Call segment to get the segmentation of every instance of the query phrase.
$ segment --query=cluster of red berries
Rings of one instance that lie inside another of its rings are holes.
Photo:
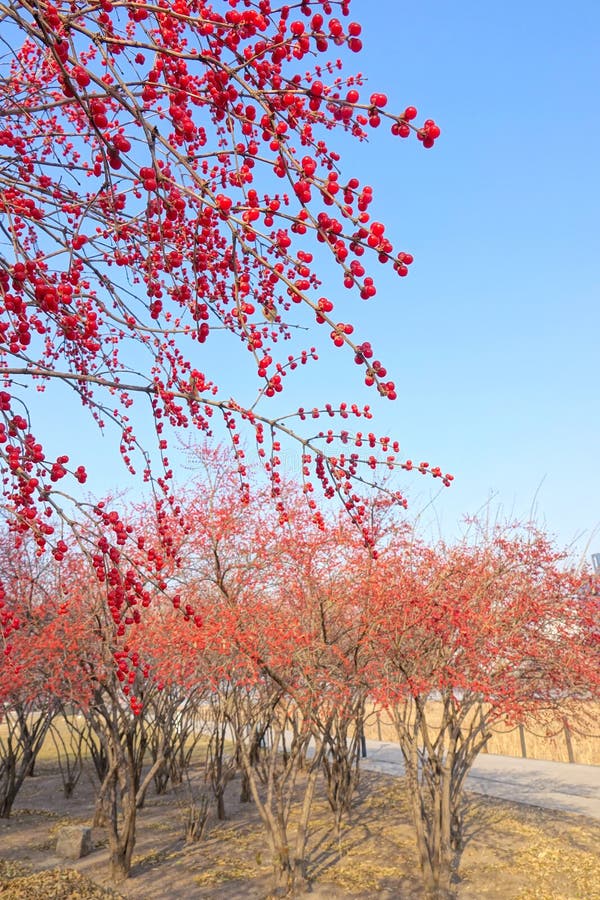
[[[424,148],[429,148],[433,147],[435,140],[439,137],[441,132],[439,126],[431,119],[427,119],[417,132],[417,137],[422,143]]]

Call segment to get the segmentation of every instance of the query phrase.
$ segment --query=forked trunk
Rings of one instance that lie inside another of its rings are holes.
[[[110,867],[111,879],[116,883],[126,880],[129,876],[131,869],[131,861],[133,849],[133,845],[128,844],[125,846],[120,846],[111,851],[110,858]]]
[[[306,863],[303,858],[299,859],[292,856],[287,845],[274,852],[273,865],[273,883],[275,894],[279,896],[286,896],[291,897],[306,889],[308,884],[306,873]]]
[[[409,756],[405,760],[411,807],[415,830],[420,866],[428,900],[447,900],[455,895],[451,886],[453,869],[452,824],[454,819],[451,801],[451,780],[448,765],[440,764],[430,759],[419,760],[416,746],[412,746]]]

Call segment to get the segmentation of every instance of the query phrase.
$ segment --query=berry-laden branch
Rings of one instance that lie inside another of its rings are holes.
[[[359,141],[386,122],[397,137],[414,136],[430,148],[441,132],[432,119],[417,127],[414,106],[391,114],[385,93],[364,94],[364,76],[342,74],[347,55],[361,50],[360,25],[350,19],[350,1],[307,0],[292,7],[263,0],[123,2],[96,0],[82,6],[64,2],[14,2],[0,2],[4,52],[0,58],[0,448],[6,514],[17,531],[32,530],[41,549],[54,537],[50,519],[60,507],[56,484],[69,476],[84,483],[86,467],[70,464],[67,451],[51,463],[23,404],[22,385],[60,382],[74,390],[100,427],[110,421],[119,428],[121,452],[130,471],[141,453],[144,477],[172,504],[172,472],[167,456],[169,429],[193,429],[210,436],[217,412],[229,432],[243,479],[247,471],[238,425],[252,429],[278,495],[278,452],[282,438],[299,441],[305,464],[328,497],[337,493],[359,523],[363,514],[352,484],[368,483],[373,468],[413,465],[398,458],[398,443],[337,428],[310,436],[301,431],[306,415],[280,416],[268,412],[269,399],[283,392],[286,377],[318,357],[315,347],[296,346],[306,327],[324,326],[335,347],[348,348],[379,395],[394,400],[397,390],[368,340],[354,340],[352,323],[336,321],[337,296],[324,296],[321,264],[331,260],[339,274],[340,287],[369,301],[377,292],[368,262],[391,266],[401,278],[407,275],[413,255],[395,248],[382,223],[371,219],[372,188],[346,170],[332,140],[340,129]],[[241,377],[235,398],[219,387],[226,370],[206,371],[201,348],[217,332],[230,336],[242,368],[245,358],[257,376],[251,401],[245,397],[248,378]],[[161,462],[160,474],[153,472],[145,448],[140,447],[131,410],[140,394],[149,398]],[[345,405],[312,410],[311,417],[371,416],[369,412]],[[374,455],[343,454],[339,444],[370,445]],[[449,483],[452,478],[424,462],[417,468]],[[288,340],[295,344],[292,354],[278,349]]]

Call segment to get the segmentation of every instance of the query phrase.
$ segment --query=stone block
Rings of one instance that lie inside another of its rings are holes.
[[[81,826],[67,826],[60,829],[57,839],[56,850],[56,854],[62,858],[75,860],[87,855],[92,851],[92,828]]]

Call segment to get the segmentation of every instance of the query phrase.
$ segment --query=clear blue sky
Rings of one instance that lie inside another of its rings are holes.
[[[433,150],[419,152],[379,139],[373,147],[373,178],[382,217],[416,257],[407,283],[390,286],[391,303],[382,283],[373,314],[373,335],[403,388],[394,411],[384,409],[410,456],[434,460],[456,475],[456,484],[435,503],[446,530],[493,495],[492,507],[527,515],[537,491],[537,515],[564,543],[600,524],[600,214],[600,4],[580,0],[567,6],[554,0],[494,3],[436,0],[425,3],[356,2],[352,12],[364,23],[365,51],[360,62],[374,88],[384,85],[393,108],[411,103],[440,123],[444,134]],[[423,502],[429,494],[422,480],[411,487]],[[395,328],[385,325],[394,309]],[[599,532],[593,546],[600,551]]]
[[[594,0],[576,0],[568,6],[553,0],[506,0],[501,4],[440,0],[414,4],[397,0],[353,0],[351,16],[363,24],[364,51],[349,62],[368,77],[369,89],[387,91],[394,112],[411,103],[419,108],[419,122],[430,116],[440,124],[443,135],[432,151],[378,132],[368,146],[351,151],[349,166],[375,190],[374,216],[384,222],[398,249],[410,250],[416,258],[409,277],[400,281],[381,269],[376,300],[354,306],[348,318],[359,319],[362,339],[370,339],[399,387],[398,401],[390,404],[363,388],[359,370],[322,335],[320,365],[284,393],[289,409],[345,399],[373,404],[377,431],[401,439],[404,456],[437,464],[457,477],[453,487],[442,492],[424,518],[447,535],[455,534],[464,513],[473,513],[489,500],[492,512],[528,516],[535,500],[537,518],[565,544],[580,536],[580,551],[600,523],[600,352],[599,271],[600,5]],[[104,442],[80,432],[81,462],[91,453],[98,461],[91,484],[99,492],[126,483],[125,473],[109,464]],[[402,480],[416,513],[435,495],[434,484],[416,475]],[[589,549],[600,551],[599,529]],[[61,429],[60,410],[54,409],[55,428]]]

